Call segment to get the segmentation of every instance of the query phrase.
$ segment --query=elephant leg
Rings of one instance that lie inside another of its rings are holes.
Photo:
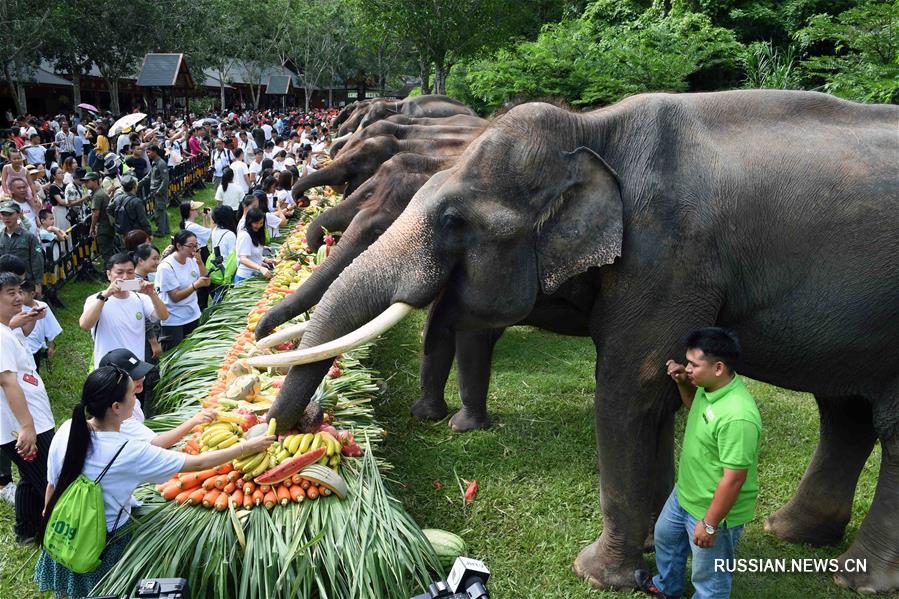
[[[824,398],[816,396],[820,414],[820,436],[818,446],[793,498],[765,520],[765,530],[787,541],[818,546],[833,544],[841,539],[851,516],[852,503],[859,475],[874,446],[875,436],[870,405],[865,399],[858,397]]]
[[[660,425],[656,458],[654,464],[656,471],[652,478],[654,485],[654,499],[651,506],[649,530],[642,549],[643,553],[649,553],[654,551],[654,533],[655,523],[662,509],[674,486],[675,479],[674,456],[674,413],[680,405],[679,400],[675,399],[672,404],[670,413],[665,417]]]
[[[456,432],[465,432],[471,430],[489,428],[490,422],[486,405],[491,373],[493,349],[505,330],[505,328],[456,332],[456,351],[457,371],[462,409],[451,417],[449,425]]]
[[[880,436],[882,457],[878,481],[871,507],[862,524],[852,545],[839,558],[840,572],[833,577],[838,585],[862,592],[899,592],[899,515],[899,433],[894,426],[890,437]],[[864,571],[855,566],[862,560],[865,566]]]
[[[455,356],[456,350],[455,331],[447,330],[439,333],[430,351],[422,355],[419,378],[420,380],[421,398],[411,406],[411,413],[416,418],[424,420],[441,420],[447,416],[448,410],[444,395],[447,382]]]

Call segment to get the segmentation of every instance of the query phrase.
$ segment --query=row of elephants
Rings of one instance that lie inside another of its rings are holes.
[[[463,408],[449,420],[457,432],[489,426],[486,404],[493,347],[506,327],[523,323],[567,335],[590,336],[597,350],[595,420],[604,522],[601,537],[578,554],[573,570],[600,587],[631,588],[655,518],[674,483],[674,414],[681,402],[663,367],[666,359],[683,357],[679,339],[695,328],[717,324],[736,332],[743,346],[742,373],[755,379],[813,394],[820,410],[820,443],[793,499],[766,519],[765,529],[789,541],[821,545],[839,542],[849,521],[857,477],[878,440],[883,456],[873,502],[854,540],[840,559],[867,559],[865,572],[837,574],[836,583],[860,590],[885,592],[899,589],[899,217],[899,106],[855,104],[814,92],[758,91],[638,95],[593,112],[577,113],[544,103],[524,103],[489,121],[445,96],[421,96],[397,102],[378,100],[350,105],[335,118],[339,129],[332,164],[296,184],[293,197],[324,184],[345,188],[345,199],[310,225],[307,242],[316,249],[327,231],[343,231],[329,257],[298,291],[265,314],[256,331],[264,346],[288,336],[303,336],[297,351],[254,357],[255,365],[290,366],[288,377],[270,413],[282,428],[290,428],[315,407],[309,401],[336,355],[383,332],[414,308],[429,307],[420,375],[422,394],[411,410],[418,418],[443,419],[448,413],[443,390],[455,358]],[[311,321],[270,335],[276,327],[316,305]]]

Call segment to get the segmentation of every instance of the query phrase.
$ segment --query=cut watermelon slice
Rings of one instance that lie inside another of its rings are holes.
[[[298,472],[303,468],[314,463],[322,457],[326,452],[326,448],[323,447],[294,457],[287,458],[277,466],[267,471],[254,479],[257,485],[272,485],[280,482],[290,477]]]

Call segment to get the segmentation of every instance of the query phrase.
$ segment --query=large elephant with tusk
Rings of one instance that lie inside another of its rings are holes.
[[[821,415],[820,443],[793,499],[768,519],[767,529],[785,539],[819,545],[839,541],[849,520],[857,477],[877,439],[883,448],[880,474],[872,504],[854,540],[838,560],[866,559],[866,571],[837,573],[837,583],[861,590],[899,590],[899,367],[894,346],[899,335],[899,271],[896,260],[899,231],[897,184],[899,107],[855,104],[817,93],[767,90],[674,95],[645,94],[580,115],[542,103],[520,105],[494,121],[462,154],[453,168],[432,176],[390,228],[343,271],[318,304],[298,351],[252,359],[257,366],[291,364],[289,375],[270,413],[284,430],[296,423],[335,355],[380,334],[413,309],[433,305],[434,316],[458,331],[504,327],[530,314],[540,293],[550,296],[568,281],[588,279],[595,290],[587,324],[596,348],[596,425],[603,518],[603,535],[579,553],[573,570],[600,587],[631,588],[651,516],[661,507],[652,482],[669,477],[673,467],[673,415],[681,402],[663,367],[666,358],[680,358],[679,338],[695,328],[716,325],[732,329],[743,341],[743,374],[772,384],[814,393]]]
[[[408,97],[402,100],[379,99],[367,100],[359,102],[354,109],[347,113],[338,129],[338,136],[342,137],[355,131],[360,128],[364,129],[373,123],[393,115],[404,115],[412,117],[446,117],[461,114],[472,116],[477,116],[474,111],[459,101],[443,95],[424,95]]]

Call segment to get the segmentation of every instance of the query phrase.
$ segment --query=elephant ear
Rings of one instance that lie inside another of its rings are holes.
[[[616,172],[597,154],[585,146],[566,153],[567,171],[563,172],[560,193],[546,204],[537,217],[537,261],[542,290],[545,294],[553,294],[564,281],[590,268],[610,264],[621,255],[623,228],[623,207],[620,187]]]

